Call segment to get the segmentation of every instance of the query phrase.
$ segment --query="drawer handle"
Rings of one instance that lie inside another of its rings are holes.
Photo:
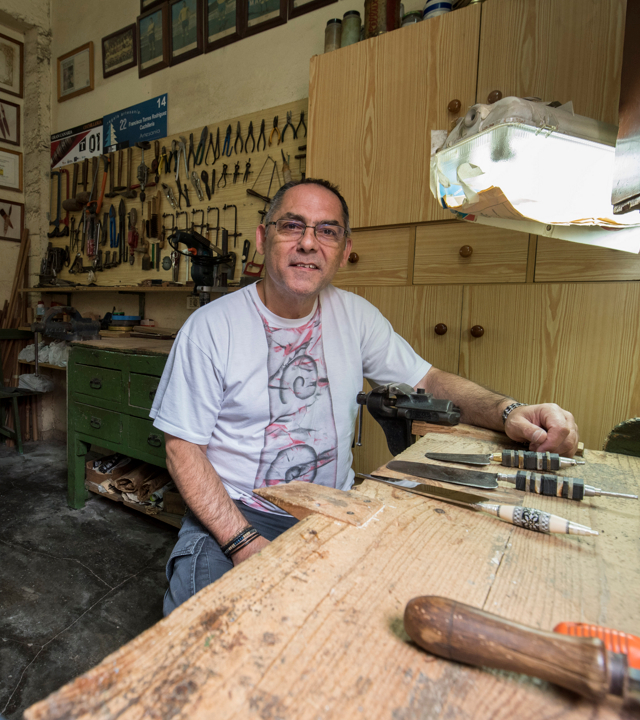
[[[483,327],[479,325],[474,325],[470,330],[471,335],[476,338],[482,337],[483,336],[485,331]]]
[[[464,245],[459,249],[459,253],[461,257],[466,258],[470,257],[473,253],[473,248],[469,245]]]
[[[453,114],[456,114],[460,112],[461,108],[461,101],[457,99],[452,99],[448,104],[448,111]]]
[[[93,415],[90,419],[90,426],[95,429],[100,429],[102,424],[102,420],[101,419],[94,416]]]
[[[102,383],[100,379],[98,378],[94,378],[90,380],[89,384],[91,388],[96,389],[101,389],[102,387]]]
[[[149,394],[149,398],[152,402],[154,399],[156,394],[157,388],[150,390]]]
[[[359,255],[355,252],[351,252],[348,258],[348,262],[352,264],[356,264],[359,260]]]
[[[148,446],[149,445],[153,447],[161,447],[162,443],[162,439],[156,434],[150,434],[147,439]]]
[[[436,323],[434,330],[436,334],[441,336],[442,335],[446,334],[446,333],[448,329],[445,323],[439,323],[437,325]]]
[[[490,92],[487,98],[487,103],[489,104],[493,104],[498,101],[502,99],[503,96],[501,91],[499,90],[492,90],[494,91]]]

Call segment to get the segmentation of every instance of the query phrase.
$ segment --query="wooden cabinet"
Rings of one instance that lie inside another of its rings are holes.
[[[478,282],[484,283],[505,282],[522,282],[526,280],[529,240],[528,234],[459,222],[421,225],[416,230],[414,284],[444,284]]]
[[[537,250],[535,264],[535,282],[579,281],[607,281],[640,280],[640,256],[625,252],[604,248],[551,239],[540,236],[537,240]]]
[[[380,229],[356,231],[352,233],[352,252],[349,263],[337,273],[333,284],[338,286],[353,285],[382,285],[389,286],[410,284],[409,270],[413,263],[413,243],[414,229],[410,227]]]
[[[637,415],[640,404],[640,285],[636,283],[556,283],[465,287],[463,304],[460,363],[460,374],[486,386],[496,388],[524,402],[532,403],[553,401],[570,410],[576,418],[582,439],[589,448],[600,448],[608,432],[620,421]],[[485,331],[483,337],[471,338],[470,327],[481,324]]]
[[[351,209],[351,224],[355,228],[412,223],[452,218],[449,212],[441,209],[429,190],[429,162],[432,130],[449,128],[452,120],[474,103],[481,8],[475,5],[459,11],[373,38],[339,50],[312,58],[310,70],[309,126],[307,176],[326,178],[339,185]],[[460,110],[451,113],[448,106],[452,100],[459,100]]]
[[[482,7],[482,23],[479,48],[477,102],[486,103],[491,93],[497,90],[504,96],[538,97],[546,101],[573,102],[574,112],[617,125],[626,1],[622,0],[486,0]]]

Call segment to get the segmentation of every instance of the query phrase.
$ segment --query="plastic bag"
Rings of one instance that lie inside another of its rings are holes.
[[[18,358],[20,361],[27,362],[34,362],[35,358],[35,344],[33,343],[28,345],[19,353]],[[45,346],[44,341],[39,341],[39,361],[43,361],[42,360],[41,354]]]
[[[49,378],[43,375],[27,374],[23,374],[19,376],[18,387],[24,389],[40,392],[51,392],[54,388],[54,382]]]
[[[62,367],[66,367],[68,363],[69,347],[67,343],[63,341],[54,342],[49,345],[49,364],[56,365]]]

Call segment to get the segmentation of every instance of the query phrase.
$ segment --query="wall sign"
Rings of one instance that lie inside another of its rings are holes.
[[[113,152],[117,150],[133,146],[136,142],[156,140],[167,136],[167,119],[168,97],[166,93],[162,95],[135,105],[123,110],[104,116],[103,120],[104,140],[104,152]]]
[[[57,133],[51,136],[51,168],[54,169],[92,157],[101,155],[103,151],[103,119],[98,119],[77,127]]]

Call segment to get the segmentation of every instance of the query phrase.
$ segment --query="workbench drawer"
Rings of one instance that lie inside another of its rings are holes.
[[[155,376],[141,374],[131,372],[129,378],[129,406],[145,409],[150,409],[154,400],[156,391],[160,382],[160,378]]]
[[[71,403],[70,408],[71,413],[70,424],[74,431],[99,439],[121,444],[123,431],[122,424],[122,417],[120,413],[79,403]]]
[[[168,355],[129,355],[129,371],[149,375],[154,375],[158,377],[162,375],[167,359]]]
[[[129,446],[134,450],[165,458],[165,442],[164,433],[153,426],[153,421],[131,416],[129,419]]]
[[[100,367],[75,364],[70,375],[70,391],[120,404],[123,400],[123,392],[122,372],[118,370]]]
[[[127,363],[126,356],[121,353],[84,347],[77,345],[71,345],[70,362],[74,364],[80,364],[121,370],[125,368]]]
[[[352,235],[352,253],[346,267],[339,269],[332,284],[340,286],[400,286],[409,284],[408,263],[412,237],[412,229],[408,227],[354,231]]]
[[[529,239],[528,234],[460,222],[420,225],[416,230],[416,238],[414,272],[414,284],[448,284],[526,282]]]

